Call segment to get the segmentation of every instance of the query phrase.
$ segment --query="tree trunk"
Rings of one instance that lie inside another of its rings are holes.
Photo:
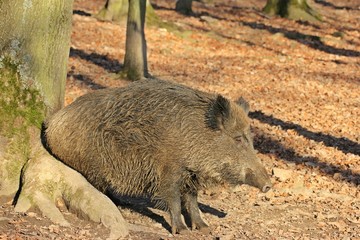
[[[89,184],[81,175],[55,159],[45,150],[41,143],[41,127],[43,119],[63,107],[65,83],[67,71],[66,65],[68,60],[70,40],[72,11],[72,0],[30,0],[1,0],[0,5],[0,139],[0,197],[13,198],[16,204],[15,211],[25,212],[31,207],[37,208],[45,215],[55,222],[62,225],[69,225],[61,213],[56,207],[55,202],[60,199],[66,202],[69,208],[105,225],[111,229],[111,237],[119,237],[127,233],[126,225],[119,211],[113,203]]]
[[[96,16],[98,19],[103,20],[119,22],[124,21],[127,19],[128,7],[128,0],[107,0],[104,7],[102,8]]]
[[[129,0],[129,5],[127,25],[126,38],[126,50],[124,62],[124,70],[127,75],[128,79],[133,80],[138,80],[148,75],[147,62],[146,42],[145,37],[144,29],[146,6],[146,0]]]
[[[44,117],[63,107],[67,59],[69,53],[72,1],[14,1],[6,0],[0,2],[0,45],[1,75],[0,89],[1,93],[0,100],[0,134],[3,140],[0,151],[2,155],[1,164],[6,167],[1,168],[1,184],[0,195],[11,195],[15,193],[19,185],[20,170],[27,159],[31,151],[30,147],[35,129],[39,130]],[[13,159],[19,156],[20,161]],[[51,26],[56,23],[58,28]],[[17,146],[23,151],[17,151]]]
[[[127,20],[129,5],[129,4],[128,0],[107,0],[104,7],[95,15],[95,17],[101,20],[118,22],[122,22]],[[161,22],[155,12],[149,0],[146,0],[146,18],[145,20],[147,24],[152,25],[159,25],[156,23]]]
[[[316,21],[322,20],[321,19],[321,15],[311,8],[308,4],[306,0],[268,0],[266,5],[263,10],[267,14],[272,16],[277,15],[282,17],[291,19],[295,20]]]
[[[175,9],[176,11],[185,15],[189,15],[193,14],[192,7],[192,0],[177,0]]]

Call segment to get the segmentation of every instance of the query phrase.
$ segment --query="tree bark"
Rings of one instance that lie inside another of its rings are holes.
[[[311,8],[308,4],[306,0],[268,0],[266,5],[263,10],[266,13],[271,16],[273,16],[277,15],[282,17],[291,19],[295,20],[316,21],[322,20],[321,19],[321,15]]]
[[[128,0],[107,0],[104,6],[95,16],[97,18],[101,20],[118,22],[122,22],[127,20],[129,5],[129,4]],[[146,18],[145,20],[147,24],[152,25],[159,25],[158,22],[161,22],[155,12],[149,0],[146,0]]]
[[[128,0],[107,0],[104,7],[100,10],[98,14],[94,16],[101,20],[120,22],[123,21],[126,21],[127,17],[128,9]]]
[[[144,30],[146,7],[146,0],[129,0],[129,6],[127,23],[126,40],[126,50],[124,62],[124,70],[127,75],[128,79],[133,80],[138,80],[148,75],[147,62],[147,58],[146,43]]]
[[[0,149],[0,197],[14,199],[16,211],[25,212],[31,207],[37,208],[54,222],[65,226],[69,225],[55,205],[56,200],[62,199],[69,207],[92,220],[101,222],[111,230],[111,237],[116,238],[128,234],[127,226],[116,206],[105,196],[92,187],[81,175],[55,159],[46,151],[41,142],[41,126],[44,119],[62,107],[64,102],[64,93],[67,70],[67,62],[69,54],[72,12],[72,0],[19,0],[15,1],[3,0],[0,3]]]
[[[39,130],[44,117],[58,110],[63,106],[66,74],[66,67],[69,51],[69,47],[72,7],[72,1],[14,1],[6,0],[0,2],[0,51],[1,73],[0,119],[1,125],[0,134],[3,140],[1,155],[8,161],[2,159],[0,164],[7,167],[1,169],[1,186],[0,193],[12,195],[16,192],[19,185],[19,171],[31,152],[30,145],[35,129]],[[18,156],[21,161],[14,160],[11,155]],[[17,151],[15,146],[21,146],[22,152]]]

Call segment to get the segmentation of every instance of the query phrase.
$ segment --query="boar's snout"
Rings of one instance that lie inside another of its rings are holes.
[[[250,169],[247,169],[246,177],[245,179],[245,183],[251,186],[253,186],[257,188],[261,191],[265,193],[269,191],[271,189],[272,185],[270,178],[266,172],[267,171],[263,168],[261,168],[254,171]]]

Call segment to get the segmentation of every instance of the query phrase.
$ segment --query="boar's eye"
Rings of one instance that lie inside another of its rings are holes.
[[[252,147],[253,149],[252,137],[250,132],[244,132],[246,133],[241,133],[235,137],[234,138],[234,139],[237,143],[238,144],[244,147]]]
[[[234,140],[237,142],[242,142],[243,141],[242,136],[236,136],[238,137],[234,137]]]
[[[240,135],[242,136],[238,136],[233,139],[236,141],[236,142],[241,144],[244,145],[249,143],[249,139],[246,139],[248,138],[244,135]]]

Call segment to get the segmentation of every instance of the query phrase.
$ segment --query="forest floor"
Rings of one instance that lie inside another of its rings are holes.
[[[265,194],[245,185],[232,190],[223,186],[200,193],[200,206],[204,217],[210,226],[208,233],[193,231],[174,236],[170,234],[168,214],[139,199],[126,199],[119,206],[124,217],[129,223],[144,227],[144,231],[131,231],[127,239],[217,239],[221,240],[242,239],[360,239],[360,4],[358,0],[317,0],[308,2],[324,16],[323,22],[312,23],[267,17],[261,13],[265,0],[238,1],[234,0],[215,0],[213,4],[193,3],[195,14],[191,17],[178,14],[174,10],[175,0],[154,0],[153,4],[157,15],[163,20],[174,26],[173,30],[159,27],[146,27],[149,72],[154,76],[210,92],[216,92],[234,100],[242,96],[249,101],[252,110],[250,114],[255,136],[255,147],[268,171],[272,173],[273,189]],[[125,51],[125,23],[100,22],[92,16],[105,4],[105,0],[74,0],[73,26],[66,92],[66,105],[81,95],[101,88],[126,86],[129,82],[115,74],[121,69]],[[35,211],[24,214],[15,213],[10,201],[0,207],[0,239],[106,239],[109,233],[102,225],[87,221],[65,211],[66,218],[72,223],[72,227],[61,227],[52,223]]]

